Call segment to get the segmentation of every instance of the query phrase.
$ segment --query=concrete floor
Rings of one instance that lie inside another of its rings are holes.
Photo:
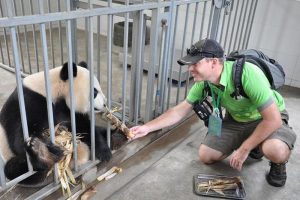
[[[272,187],[266,182],[265,177],[269,170],[269,166],[268,162],[265,158],[261,160],[247,159],[241,172],[233,169],[229,166],[229,157],[221,162],[209,166],[201,163],[198,159],[197,151],[200,143],[206,133],[203,123],[194,116],[158,140],[149,145],[137,153],[132,157],[118,166],[124,168],[122,173],[107,181],[96,184],[96,195],[91,199],[127,200],[140,199],[144,200],[157,199],[212,199],[211,197],[196,196],[193,192],[193,176],[197,174],[222,174],[228,176],[241,176],[244,183],[246,194],[246,199],[253,200],[261,199],[270,200],[280,199],[289,200],[299,199],[300,194],[299,185],[300,170],[299,169],[300,143],[297,139],[295,147],[287,165],[287,172],[288,178],[285,186],[281,188]],[[290,124],[297,134],[300,130],[300,125],[297,121],[300,113],[300,89],[285,87],[281,92],[284,96],[287,108],[290,114]],[[133,142],[140,142],[145,138],[141,138],[140,141]]]

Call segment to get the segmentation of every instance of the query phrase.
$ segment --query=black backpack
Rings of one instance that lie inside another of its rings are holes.
[[[254,64],[260,68],[264,73],[269,81],[272,89],[278,89],[284,85],[285,79],[285,73],[282,66],[275,60],[270,58],[262,52],[258,50],[252,49],[247,50],[233,51],[227,56],[227,60],[235,61],[233,65],[233,79],[235,90],[230,96],[236,99],[241,96],[248,98],[247,94],[244,92],[243,87],[241,81],[244,64],[245,62],[249,62]]]

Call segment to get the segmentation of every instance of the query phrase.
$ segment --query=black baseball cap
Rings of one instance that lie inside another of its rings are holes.
[[[187,49],[187,55],[178,60],[177,61],[179,65],[191,65],[196,63],[202,59],[205,58],[222,58],[224,55],[224,51],[220,44],[216,41],[212,39],[203,39],[199,41],[192,45],[190,49]]]

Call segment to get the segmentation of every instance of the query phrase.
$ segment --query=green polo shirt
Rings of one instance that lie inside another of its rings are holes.
[[[282,96],[276,91],[270,88],[270,84],[268,80],[264,74],[257,66],[247,62],[245,63],[242,75],[242,85],[245,92],[248,96],[248,98],[242,97],[237,100],[233,97],[229,96],[234,92],[234,86],[232,77],[232,73],[233,61],[225,61],[220,81],[220,86],[211,85],[215,94],[218,94],[218,90],[221,90],[220,95],[220,100],[221,106],[225,108],[228,113],[238,122],[247,122],[256,120],[261,118],[260,111],[269,106],[272,102],[276,103],[280,111],[283,111],[285,108],[285,104]],[[186,99],[191,105],[196,101],[205,98],[203,90],[204,88],[204,82],[202,81],[200,82],[196,82],[190,90]]]

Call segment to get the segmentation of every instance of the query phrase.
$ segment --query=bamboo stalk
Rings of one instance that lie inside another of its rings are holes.
[[[63,194],[65,195],[67,193],[69,197],[72,195],[70,187],[70,185],[78,184],[77,183],[70,168],[70,164],[72,157],[73,148],[72,137],[72,133],[67,130],[67,128],[58,124],[55,128],[55,143],[61,147],[65,150],[64,155],[64,156],[58,163],[58,175],[61,185]],[[80,136],[76,137],[76,142],[81,142],[80,140]],[[50,137],[49,129],[46,133],[47,136]],[[47,175],[51,174],[52,170],[50,170]]]
[[[122,172],[122,168],[119,168],[115,166],[113,167],[109,170],[97,178],[98,181],[107,180],[111,178],[117,174],[121,172]]]
[[[111,122],[111,124],[120,130],[125,134],[128,139],[130,139],[134,137],[135,136],[124,123],[122,123],[115,115],[114,117],[113,113],[120,109],[118,109],[116,108],[112,110],[110,110],[106,107],[105,107],[107,111],[105,113],[106,118]]]
[[[207,182],[202,182],[197,185],[198,191],[202,192],[204,191],[208,192],[209,190],[213,190],[217,191],[221,190],[221,191],[234,189],[238,188],[238,184],[240,181],[240,177],[235,177],[231,179],[224,179],[226,180],[220,179],[207,180],[209,181]]]

